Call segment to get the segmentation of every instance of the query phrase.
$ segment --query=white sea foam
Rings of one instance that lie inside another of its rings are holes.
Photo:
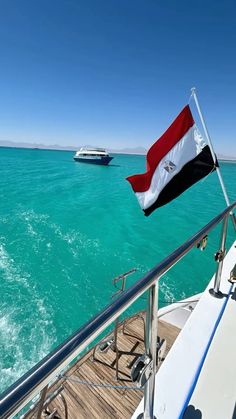
[[[69,231],[63,232],[61,227],[56,223],[50,221],[50,217],[46,214],[41,214],[37,213],[33,210],[22,211],[21,209],[18,215],[21,222],[25,224],[28,233],[33,240],[32,242],[32,246],[35,252],[38,253],[40,252],[39,246],[45,243],[46,250],[50,250],[52,246],[52,243],[48,241],[49,237],[51,238],[51,231],[58,238],[64,242],[68,244],[68,252],[71,253],[74,258],[78,258],[82,249],[93,249],[93,251],[100,249],[100,243],[98,239],[90,239],[77,230],[70,229]],[[39,225],[44,225],[44,233],[40,232]]]
[[[0,318],[0,349],[1,353],[0,362],[0,368],[1,372],[0,377],[0,390],[2,390],[13,383],[48,353],[52,344],[51,338],[42,330],[42,328],[35,325],[37,329],[33,331],[32,335],[27,337],[30,345],[30,352],[26,355],[24,348],[24,342],[21,341],[22,337],[21,337],[23,325],[20,325],[14,321],[12,313],[9,313]],[[40,345],[36,345],[34,340],[39,332],[41,339]]]
[[[29,223],[27,226],[28,233],[32,236],[37,236],[37,233],[34,229],[32,225],[32,224]]]
[[[28,274],[21,275],[17,269],[16,270],[14,259],[10,257],[5,248],[3,244],[0,244],[0,268],[2,272],[3,277],[9,281],[16,281],[21,283],[25,285],[26,286],[28,285],[27,280],[29,276]]]
[[[162,279],[160,282],[160,289],[163,294],[166,301],[169,302],[175,301],[175,293],[174,295],[173,288],[167,283],[168,279]]]
[[[1,280],[2,291],[6,298],[0,302],[0,368],[1,372],[0,377],[0,392],[12,383],[48,353],[54,343],[55,329],[52,322],[50,310],[46,305],[43,299],[37,294],[36,288],[31,282],[29,273],[22,271],[22,269],[9,254],[6,249],[3,239],[0,248],[0,267],[2,282]]]
[[[22,212],[21,208],[18,213],[18,217],[21,223],[21,225],[25,226],[27,235],[30,236],[30,239],[32,243],[32,247],[35,253],[41,253],[41,245],[46,242],[45,232],[40,231],[40,226],[47,226],[49,216],[47,214],[43,214],[37,213],[33,210],[23,210]]]
[[[94,251],[100,247],[100,244],[98,239],[90,239],[81,233],[81,232],[73,230],[70,230],[64,233],[60,227],[60,226],[54,223],[51,223],[47,226],[49,227],[53,230],[54,234],[63,241],[67,243],[69,252],[76,258],[79,256],[81,248],[82,249],[89,249],[93,248]]]
[[[31,210],[21,211],[20,210],[19,217],[23,220],[32,222],[33,221],[37,223],[39,223],[47,221],[49,217],[47,214],[40,214],[35,212],[34,210],[30,209]]]

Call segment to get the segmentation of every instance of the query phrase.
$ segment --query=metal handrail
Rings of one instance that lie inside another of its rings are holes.
[[[129,288],[114,301],[103,309],[100,313],[95,316],[71,336],[44,358],[1,395],[0,404],[0,416],[2,419],[11,417],[17,413],[37,394],[64,368],[76,357],[101,333],[119,316],[128,308],[146,291],[155,285],[156,281],[174,265],[196,244],[221,221],[236,207],[236,202],[233,203],[213,219],[199,231],[152,269],[148,273]]]

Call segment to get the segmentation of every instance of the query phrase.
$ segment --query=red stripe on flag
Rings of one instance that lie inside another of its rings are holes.
[[[147,171],[143,174],[139,174],[127,177],[127,179],[130,183],[135,193],[136,192],[144,192],[148,190],[150,186],[153,175],[159,163],[164,157],[182,138],[194,124],[194,120],[189,107],[187,104],[184,108],[174,121],[161,137],[152,145],[148,152],[146,157],[147,163]]]

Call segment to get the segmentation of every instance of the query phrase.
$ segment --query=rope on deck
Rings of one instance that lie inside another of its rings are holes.
[[[71,377],[64,375],[60,375],[59,378],[63,378],[69,381],[76,383],[93,387],[102,387],[115,389],[119,389],[136,390],[143,391],[143,388],[139,388],[136,386],[126,386],[114,385],[106,383],[103,384],[93,383],[87,381],[81,380],[77,378]]]

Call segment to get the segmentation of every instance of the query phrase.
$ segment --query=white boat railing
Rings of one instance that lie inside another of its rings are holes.
[[[0,418],[4,419],[13,417],[29,403],[37,394],[41,392],[36,417],[40,419],[49,383],[92,342],[128,308],[143,294],[148,290],[148,298],[146,320],[146,343],[145,341],[147,362],[146,367],[146,382],[144,386],[144,408],[143,417],[146,419],[153,419],[153,417],[156,364],[157,324],[158,294],[158,280],[174,265],[181,259],[197,244],[219,223],[223,220],[222,234],[220,242],[220,248],[215,257],[218,264],[213,289],[210,291],[213,297],[222,298],[226,298],[220,291],[220,284],[222,268],[225,254],[225,245],[227,230],[228,219],[236,205],[236,202],[224,210],[199,231],[152,269],[148,273],[120,295],[99,313],[44,358],[9,388],[0,396]]]

